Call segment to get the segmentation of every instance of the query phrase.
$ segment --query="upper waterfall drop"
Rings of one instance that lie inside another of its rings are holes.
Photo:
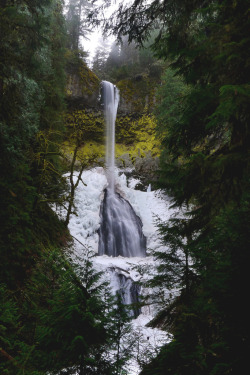
[[[115,124],[117,112],[119,101],[119,92],[118,88],[111,83],[107,81],[102,81],[102,96],[104,107],[104,113],[106,128],[106,159],[107,179],[109,184],[109,188],[114,192],[115,178],[114,179],[115,157]]]
[[[107,255],[115,257],[119,256],[128,257],[146,257],[146,239],[142,231],[142,223],[140,219],[135,213],[129,202],[124,199],[121,195],[115,192],[115,176],[114,172],[115,166],[115,124],[119,99],[119,90],[111,83],[103,80],[102,85],[102,99],[104,106],[104,114],[106,126],[106,170],[108,185],[102,205],[101,210],[101,223],[99,233],[99,255]]]

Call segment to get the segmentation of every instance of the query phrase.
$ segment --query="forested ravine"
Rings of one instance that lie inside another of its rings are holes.
[[[249,243],[249,120],[250,75],[249,68],[249,2],[240,0],[161,0],[106,1],[79,0],[0,0],[0,9],[0,272],[0,374],[11,375],[166,375],[219,375],[242,374],[248,366],[249,342],[248,266],[250,262]],[[110,177],[106,175],[105,144],[105,119],[100,89],[101,81],[108,81],[119,90],[120,100],[117,112],[113,172],[115,193],[110,195]],[[124,230],[116,208],[123,206],[125,222],[131,216],[138,229],[139,239],[135,248],[134,231]],[[111,256],[111,217],[116,215],[116,257]],[[87,37],[93,47],[99,30],[107,35],[88,56]],[[125,233],[132,253],[122,248],[120,239]],[[110,211],[107,205],[112,200],[116,209]]]

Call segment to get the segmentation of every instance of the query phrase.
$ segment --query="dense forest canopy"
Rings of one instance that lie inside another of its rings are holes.
[[[179,301],[173,301],[172,308],[165,306],[166,314],[171,322],[174,318],[174,330],[175,340],[164,348],[158,358],[143,370],[142,374],[191,374],[242,373],[249,347],[248,328],[248,309],[245,302],[245,288],[248,282],[247,269],[249,258],[249,242],[247,231],[249,220],[249,84],[246,79],[249,75],[249,38],[247,31],[249,24],[248,3],[243,1],[154,1],[150,2],[134,1],[131,7],[121,6],[118,12],[118,18],[106,23],[106,28],[113,30],[119,37],[125,35],[141,44],[147,39],[151,31],[157,28],[159,32],[152,47],[156,55],[170,63],[165,76],[165,82],[159,91],[157,111],[159,121],[158,130],[162,140],[161,175],[160,180],[162,185],[173,198],[173,204],[178,207],[186,206],[187,212],[184,217],[176,218],[159,226],[164,240],[171,250],[171,254],[155,254],[161,261],[160,273],[153,282],[182,282],[183,290]],[[186,255],[187,262],[183,266],[181,281],[176,254],[181,249]],[[177,280],[169,276],[174,269],[179,271]]]
[[[157,168],[157,185],[171,197],[173,206],[181,212],[167,222],[159,221],[159,233],[167,251],[153,254],[159,265],[157,274],[149,282],[151,287],[177,288],[181,291],[179,297],[161,301],[159,314],[151,324],[169,330],[173,335],[173,340],[162,348],[156,358],[145,364],[141,374],[217,375],[240,374],[248,367],[249,339],[249,306],[247,299],[249,255],[249,100],[250,96],[249,69],[249,2],[242,0],[154,0],[150,1],[136,0],[127,5],[121,3],[115,15],[105,19],[105,8],[110,2],[71,0],[65,5],[61,0],[0,0],[0,165],[1,169],[0,186],[1,207],[0,216],[0,279],[0,372],[4,374],[99,374],[127,374],[126,363],[132,354],[128,350],[120,351],[121,339],[130,347],[133,337],[128,317],[119,299],[115,303],[106,284],[101,281],[101,275],[93,269],[91,251],[87,250],[81,262],[73,261],[70,256],[71,238],[67,226],[74,209],[74,194],[84,169],[98,160],[97,152],[83,156],[79,153],[83,145],[101,135],[102,121],[90,112],[78,112],[78,120],[72,120],[77,101],[73,101],[68,92],[69,78],[80,74],[82,80],[89,80],[82,97],[93,95],[101,79],[107,79],[122,87],[131,87],[127,97],[133,97],[131,82],[136,82],[152,99],[149,106],[136,92],[141,118],[121,116],[118,135],[119,142],[130,146],[137,137],[138,143],[147,132],[144,142],[157,148],[148,138],[156,127],[157,141],[160,145],[160,164]],[[104,31],[118,36],[110,51],[105,45],[97,51],[93,61],[93,72],[87,67],[83,39],[95,25],[102,26]],[[51,208],[53,203],[66,208],[66,220],[59,219]],[[66,181],[65,171],[72,177],[77,158],[80,172],[78,182]],[[70,161],[65,159],[65,146],[70,138],[73,149]]]

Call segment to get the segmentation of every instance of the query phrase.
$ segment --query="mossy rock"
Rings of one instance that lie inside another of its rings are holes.
[[[155,102],[156,84],[154,81],[146,76],[140,76],[140,78],[130,79],[132,78],[122,80],[117,83],[120,93],[120,100],[118,112],[123,113],[135,113],[152,112]]]
[[[154,104],[156,83],[147,76],[143,75],[134,79],[125,79],[120,81],[117,85],[120,91],[120,101],[116,123],[116,158],[118,166],[128,166],[139,165],[137,161],[149,156],[150,154],[150,158],[158,158],[160,151],[160,145],[155,136],[155,128],[156,124],[154,116],[151,114]],[[78,153],[78,159],[92,160],[94,154],[101,163],[104,163],[105,146],[105,130],[103,110],[97,102],[99,93],[100,81],[82,61],[71,70],[69,77],[69,83],[68,88],[70,88],[71,80],[76,79],[74,90],[68,93],[68,97],[71,101],[68,107],[68,113],[65,114],[66,136],[66,140],[64,145],[65,151],[68,156],[68,163],[70,163],[70,155],[72,155],[76,142],[80,138],[82,145]],[[83,98],[91,98],[92,95],[96,95],[96,104],[91,109],[90,101]]]
[[[100,80],[88,67],[84,60],[78,59],[77,62],[73,61],[71,69],[68,69],[67,77],[66,94],[66,98],[68,103],[68,107],[81,108],[96,108],[100,106],[99,99]]]

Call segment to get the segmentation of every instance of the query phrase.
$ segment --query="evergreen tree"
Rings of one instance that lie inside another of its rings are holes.
[[[124,79],[137,79],[139,80],[147,77],[160,79],[162,71],[162,64],[153,56],[153,52],[150,48],[150,41],[143,47],[137,48],[136,43],[128,43],[127,37],[123,37],[120,41],[116,41],[112,43],[111,47],[105,43],[97,49],[93,64],[93,69],[99,78],[117,82]]]
[[[193,262],[192,267],[195,276],[186,295],[184,287],[172,310],[166,307],[166,312],[173,321],[174,340],[163,348],[158,358],[145,368],[142,374],[222,374],[241,373],[247,364],[247,353],[249,349],[249,321],[247,317],[249,310],[245,302],[247,279],[247,265],[249,261],[249,240],[247,234],[249,219],[249,112],[248,104],[249,96],[249,66],[247,54],[250,40],[248,34],[249,23],[247,1],[153,1],[149,3],[140,0],[127,7],[121,7],[116,20],[108,24],[120,36],[127,34],[130,40],[136,40],[140,43],[147,39],[152,29],[158,28],[159,32],[154,44],[154,52],[161,58],[170,60],[175,72],[181,79],[175,81],[174,100],[171,101],[170,82],[166,82],[161,92],[162,102],[158,107],[159,129],[162,138],[161,183],[173,200],[174,207],[186,207],[185,226],[179,219],[161,228],[167,245],[172,249],[180,250],[184,247],[182,241],[186,238],[186,249]],[[162,269],[169,264],[169,252],[162,256]],[[180,279],[186,274],[178,270],[177,286],[181,286]],[[162,277],[167,278],[169,274],[164,271]],[[233,312],[231,306],[238,306]],[[183,83],[189,85],[185,90]]]
[[[79,268],[71,261],[63,249],[69,241],[69,234],[64,225],[53,212],[47,202],[56,202],[63,191],[60,158],[60,146],[63,129],[62,113],[64,109],[64,93],[65,75],[64,70],[65,32],[61,1],[0,1],[1,53],[0,76],[1,115],[0,120],[1,169],[0,186],[1,208],[0,249],[1,253],[0,278],[0,372],[9,375],[26,374],[39,375],[64,373],[82,373],[89,358],[92,362],[91,367],[94,372],[93,354],[108,341],[105,326],[105,309],[100,296],[100,291],[103,287],[97,285],[99,276],[90,272],[90,266],[85,264]],[[89,277],[86,284],[86,273]]]
[[[86,38],[90,30],[86,26],[86,19],[87,15],[91,8],[91,2],[88,0],[70,0],[68,5],[67,14],[66,21],[67,19],[68,42],[68,48],[74,51],[78,51],[81,50],[81,46],[82,44],[80,38]]]
[[[99,44],[96,50],[93,60],[92,69],[95,74],[101,79],[105,79],[108,74],[108,70],[106,69],[107,65],[107,60],[109,56],[110,52],[110,44],[106,41],[105,40],[100,44]]]
[[[49,249],[40,260],[22,291],[21,300],[21,306],[16,300],[18,293],[10,295],[4,286],[1,286],[1,295],[3,303],[0,314],[1,322],[0,338],[1,342],[1,372],[9,374],[34,374],[44,374],[48,372],[52,374],[64,373],[71,374],[110,374],[111,364],[105,359],[107,355],[106,351],[109,338],[107,315],[108,303],[100,297],[106,289],[106,284],[100,281],[101,273],[94,271],[90,252],[86,250],[83,258],[73,261],[59,249]]]
[[[110,312],[111,338],[110,348],[113,350],[112,362],[113,368],[113,374],[118,375],[123,375],[127,374],[127,370],[126,366],[128,361],[132,358],[132,353],[133,349],[134,341],[132,337],[132,329],[130,321],[131,319],[129,312],[122,302],[122,296],[120,292],[117,292],[114,301],[114,307]]]
[[[40,236],[42,231],[39,227],[45,215],[49,214],[50,210],[47,205],[36,205],[41,196],[55,199],[55,191],[58,191],[58,158],[55,144],[61,142],[57,132],[62,129],[62,119],[61,115],[63,107],[64,77],[63,53],[64,39],[62,9],[59,1],[49,2],[45,1],[39,2],[26,1],[15,3],[5,2],[1,3],[1,81],[1,115],[0,122],[1,130],[0,134],[1,154],[0,163],[2,172],[0,185],[1,207],[1,236],[0,241],[2,261],[1,280],[14,286],[17,280],[21,283],[41,249],[39,244],[41,240]],[[46,146],[42,148],[38,139],[42,131]]]

